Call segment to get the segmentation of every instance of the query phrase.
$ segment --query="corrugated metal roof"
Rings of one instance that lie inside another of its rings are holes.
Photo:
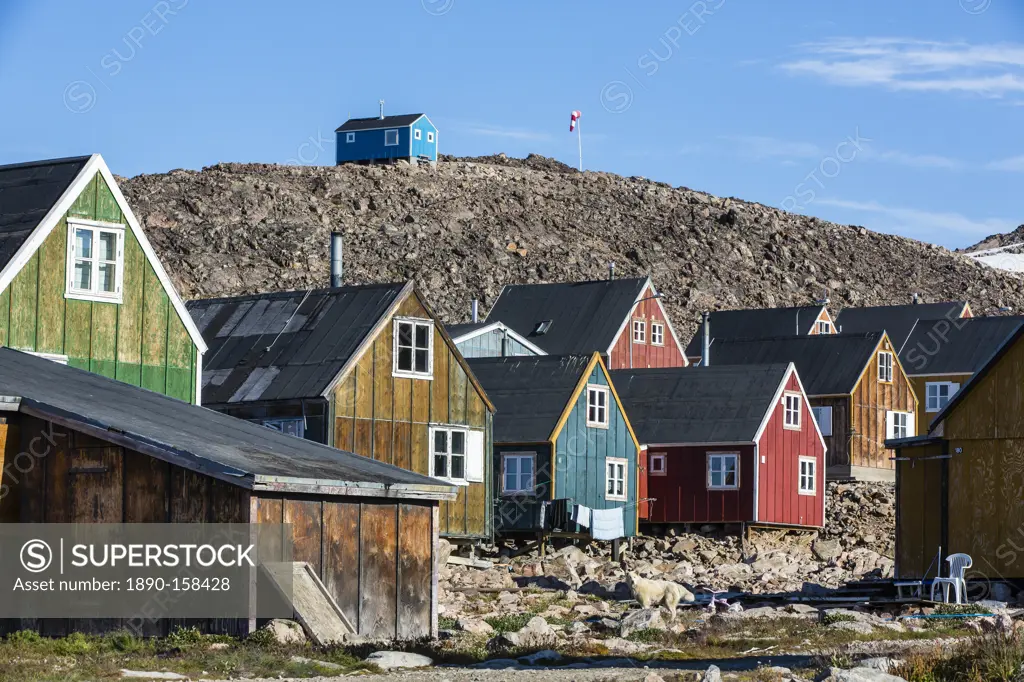
[[[709,325],[712,339],[722,339],[772,337],[809,334],[816,320],[825,307],[820,305],[782,308],[723,310],[710,313]],[[703,331],[699,326],[697,332],[692,338],[686,348],[686,356],[697,357],[702,354]]]
[[[613,383],[641,443],[654,444],[687,443],[752,443],[766,414],[774,405],[773,399],[785,379],[789,363],[768,365],[720,366],[655,369],[616,370],[611,372]]]
[[[515,285],[506,285],[487,317],[487,322],[500,321],[551,355],[584,354],[595,352],[607,352],[648,281],[645,277],[625,279],[562,283]],[[539,324],[551,320],[550,328],[545,333],[537,333]]]
[[[899,351],[904,345],[918,320],[938,320],[944,318],[951,320],[958,318],[966,305],[967,301],[955,301],[951,302],[927,303],[890,306],[860,307],[850,307],[842,309],[835,318],[836,326],[844,333],[860,333],[876,331],[886,331],[895,348]]]
[[[210,348],[203,359],[203,403],[212,404],[319,397],[360,346],[363,340],[411,284],[394,283],[354,286],[307,291],[281,292],[239,297],[190,301],[187,307]]]
[[[808,396],[823,395],[841,395],[851,393],[885,332],[872,332],[861,334],[813,335],[751,339],[717,339],[711,346],[711,366],[734,365],[758,365],[784,363],[794,363]]]
[[[577,355],[557,356],[548,355],[498,358],[470,358],[466,361],[496,407],[493,429],[494,443],[530,443],[547,441],[572,396],[573,392],[591,359],[592,355]]]
[[[286,434],[118,381],[7,348],[0,348],[0,395],[21,398],[21,411],[42,414],[130,440],[136,449],[244,487],[251,487],[257,476],[389,486],[425,486],[448,495],[451,491],[445,483],[383,463]]]
[[[1008,338],[1024,323],[1024,316],[1006,316],[1002,317],[983,317],[948,320],[919,320],[899,355],[907,375],[951,374],[955,373],[972,374],[980,370],[1002,344]]]
[[[410,125],[425,115],[422,113],[387,116],[383,118],[378,117],[356,118],[350,119],[340,126],[335,132],[342,132],[364,130],[392,127],[402,127]]]
[[[89,160],[89,156],[67,158],[0,166],[0,269],[6,266],[16,252],[72,183]]]

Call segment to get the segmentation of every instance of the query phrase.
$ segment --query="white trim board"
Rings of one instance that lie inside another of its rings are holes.
[[[75,179],[44,217],[0,273],[0,292],[8,287],[68,211],[97,172],[102,176],[124,215],[125,222],[131,230],[164,288],[174,309],[182,321],[200,355],[204,354],[208,348],[171,281],[109,169],[99,154],[93,154]]]

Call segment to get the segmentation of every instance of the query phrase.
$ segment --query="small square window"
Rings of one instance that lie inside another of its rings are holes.
[[[399,144],[399,130],[395,129],[385,130],[385,140],[384,142],[385,146],[395,146]]]
[[[893,354],[890,352],[880,352],[878,355],[878,378],[880,382],[889,383],[893,382]]]
[[[926,411],[932,413],[941,411],[957,391],[959,388],[959,384],[950,382],[926,382]]]
[[[353,143],[355,142],[356,134],[353,132],[347,132],[346,135],[346,143]]]
[[[829,321],[819,320],[817,323],[817,330],[818,334],[832,334],[832,326]]]
[[[608,411],[608,399],[609,393],[607,387],[603,386],[587,386],[587,427],[594,427],[607,428],[609,424]]]
[[[799,494],[806,495],[814,495],[816,492],[816,459],[807,457],[799,457]]]
[[[300,418],[287,418],[285,419],[265,419],[261,421],[262,425],[277,431],[301,438],[304,438],[304,419]]]
[[[422,137],[422,131],[418,129],[414,129],[414,139],[419,141]]]
[[[429,320],[403,319],[395,319],[394,324],[394,349],[393,372],[394,376],[400,376],[416,378],[432,378],[433,350],[433,323]]]
[[[606,458],[606,499],[613,500],[627,500],[627,460],[619,458]]]
[[[667,457],[665,453],[650,454],[649,474],[652,476],[667,476]]]
[[[802,400],[800,394],[790,393],[784,394],[784,428],[798,430],[801,428],[801,404]]]
[[[67,274],[66,297],[79,299],[120,303],[122,298],[124,226],[93,221],[68,219]]]
[[[822,436],[832,436],[832,406],[820,406],[812,408],[813,414]]]
[[[655,346],[664,346],[664,333],[665,327],[663,323],[657,322],[651,322],[651,344]]]
[[[432,427],[431,450],[433,462],[433,468],[432,475],[458,484],[467,484],[467,430],[462,428]]]
[[[913,435],[912,422],[913,413],[891,411],[887,413],[887,439],[900,439],[909,437]]]
[[[530,494],[534,492],[535,486],[535,459],[533,454],[502,454],[503,470],[502,478],[503,482],[502,492],[506,494]]]
[[[707,485],[708,489],[718,489],[725,490],[738,488],[738,454],[708,454],[708,476]]]
[[[431,142],[430,143],[434,142],[435,137],[433,132],[428,132],[427,135],[427,142]]]
[[[633,335],[633,343],[643,344],[646,340],[646,324],[644,320],[634,320],[632,325]]]

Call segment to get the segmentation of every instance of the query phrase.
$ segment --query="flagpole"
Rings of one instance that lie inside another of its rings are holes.
[[[579,157],[579,169],[581,173],[583,171],[582,158],[582,150],[581,131],[580,122],[579,117],[576,122],[577,131],[578,135]]]

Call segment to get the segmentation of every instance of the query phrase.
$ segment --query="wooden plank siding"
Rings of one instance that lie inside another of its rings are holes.
[[[940,546],[945,543],[942,536],[943,492],[943,479],[944,461],[936,458],[942,456],[943,448],[940,443],[925,447],[906,449],[899,451],[899,456],[913,461],[897,461],[897,522],[895,568],[897,579],[922,579],[930,568],[930,577],[936,577],[936,568],[932,564]]]
[[[441,503],[439,516],[442,535],[450,538],[489,539],[493,531],[492,492],[493,480],[489,464],[491,421],[492,416],[483,396],[469,378],[456,350],[446,342],[435,319],[433,346],[433,378],[423,379],[393,376],[394,318],[388,318],[348,375],[341,378],[330,398],[334,411],[334,428],[329,430],[330,445],[426,475],[431,475],[429,429],[431,425],[455,425],[483,431],[485,435],[485,481],[459,486],[456,500]],[[431,315],[413,292],[396,307],[395,316],[431,319]]]
[[[73,217],[125,224],[125,219],[104,179],[98,173],[0,296],[0,343],[20,350],[66,355],[70,365],[191,402],[195,402],[196,348],[182,321],[170,305],[167,294],[130,228],[126,224],[124,246],[123,298],[121,304],[70,299],[65,298],[68,218]]]
[[[893,471],[892,453],[885,448],[886,432],[886,411],[912,412],[916,420],[917,401],[910,383],[899,364],[897,356],[888,338],[884,337],[868,364],[851,397],[849,456],[849,466]],[[893,352],[893,381],[888,383],[879,380],[878,367],[878,355],[882,352]]]
[[[850,396],[841,396],[839,397],[813,397],[809,398],[812,407],[832,407],[832,434],[824,436],[826,447],[826,469],[849,467],[850,463],[850,444],[853,437],[850,420]]]
[[[961,388],[971,377],[971,373],[950,375],[912,375],[908,377],[918,401],[918,408],[916,418],[916,434],[924,434],[928,432],[932,420],[937,416],[938,412],[928,412],[926,400],[926,384],[932,382],[950,382],[960,384]]]
[[[614,343],[610,354],[609,369],[616,369],[670,367],[686,367],[687,361],[673,338],[666,316],[662,311],[657,300],[651,299],[642,302],[636,307],[619,336]],[[664,325],[664,344],[654,346],[651,341],[651,322],[659,322]],[[645,322],[645,341],[641,343],[633,343],[632,330],[632,320],[641,320]],[[640,298],[647,298],[654,295],[653,287],[647,286]]]

